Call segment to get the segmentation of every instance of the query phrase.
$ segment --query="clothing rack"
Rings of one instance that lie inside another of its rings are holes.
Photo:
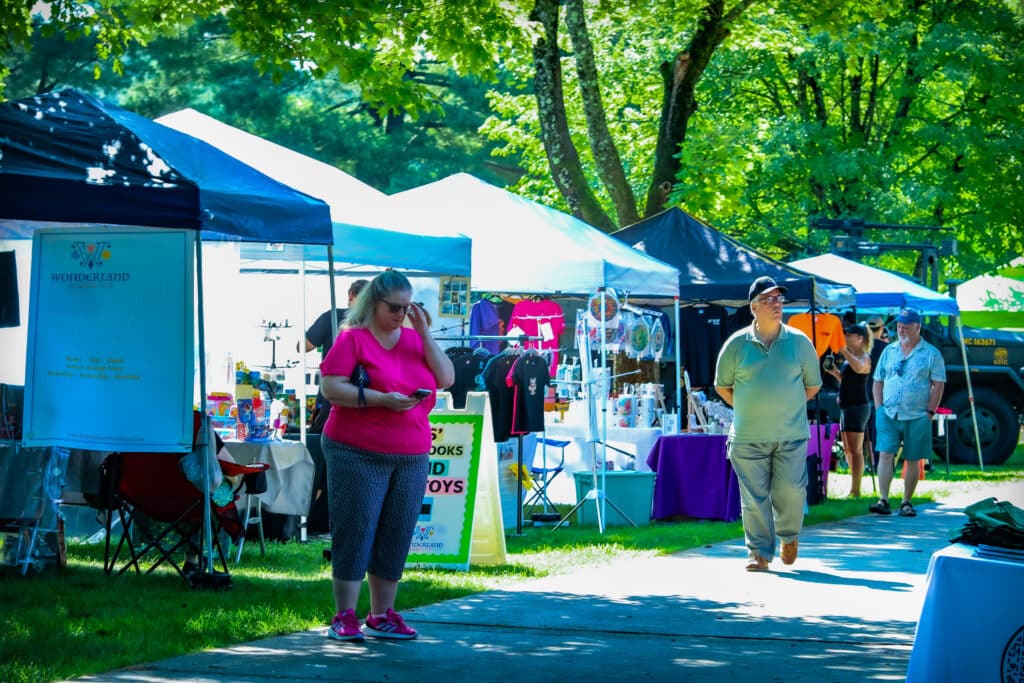
[[[625,311],[631,312],[636,314],[654,317],[660,317],[661,312],[636,306],[627,302],[620,303],[620,308]]]
[[[539,336],[523,335],[516,335],[512,336],[506,335],[460,335],[458,336],[438,336],[432,337],[438,341],[461,341],[465,340],[474,341],[504,341],[508,342],[513,341],[519,342],[530,341],[543,341],[543,337]]]

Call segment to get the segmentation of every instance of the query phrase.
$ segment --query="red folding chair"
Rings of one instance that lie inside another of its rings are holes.
[[[104,568],[108,574],[113,573],[125,551],[128,558],[115,574],[120,575],[132,568],[141,574],[143,560],[152,560],[145,571],[150,573],[165,563],[173,568],[190,587],[208,584],[218,587],[230,587],[230,580],[219,531],[223,531],[236,540],[244,530],[234,501],[246,480],[265,475],[268,464],[241,465],[217,459],[225,477],[241,477],[230,502],[220,507],[211,501],[212,540],[220,561],[222,576],[216,581],[205,581],[200,577],[201,567],[191,566],[187,558],[201,558],[203,554],[199,544],[203,522],[203,494],[187,478],[181,465],[182,453],[121,453],[112,453],[104,462],[105,477],[110,493]],[[115,509],[121,524],[121,537],[111,553],[111,522]],[[193,441],[202,422],[198,411],[195,415]],[[218,436],[216,447],[219,452],[221,444]]]

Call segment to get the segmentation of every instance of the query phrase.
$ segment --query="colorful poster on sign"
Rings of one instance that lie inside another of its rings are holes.
[[[470,278],[462,276],[441,277],[441,284],[439,296],[439,306],[438,310],[441,317],[456,318],[465,318],[469,316],[470,284]]]
[[[431,414],[430,419],[433,435],[433,441],[430,456],[430,469],[420,515],[413,536],[407,563],[420,566],[468,567],[470,555],[473,518],[479,465],[483,415]]]
[[[191,449],[194,370],[194,235],[191,231],[141,228],[115,228],[49,229],[36,231],[33,240],[23,438],[26,445],[146,452],[183,452]]]

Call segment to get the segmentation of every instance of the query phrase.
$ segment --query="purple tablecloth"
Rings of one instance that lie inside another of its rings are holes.
[[[652,470],[656,472],[652,519],[664,519],[675,515],[716,520],[733,521],[740,518],[740,497],[737,479],[726,456],[726,435],[681,434],[660,437],[650,452],[647,461]]]

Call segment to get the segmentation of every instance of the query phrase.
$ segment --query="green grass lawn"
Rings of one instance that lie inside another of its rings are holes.
[[[266,556],[261,558],[257,544],[247,542],[241,564],[231,567],[233,587],[230,591],[191,591],[172,570],[159,569],[151,575],[108,577],[102,570],[103,546],[69,542],[67,567],[27,578],[8,572],[0,577],[0,682],[38,683],[105,671],[211,648],[326,626],[333,613],[329,568],[322,556],[326,541],[268,543]],[[630,528],[610,527],[601,535],[594,527],[526,528],[521,536],[507,536],[508,562],[499,566],[473,566],[469,571],[407,570],[399,595],[399,609],[407,609],[505,586],[522,580],[612,561],[634,553],[669,553],[742,537],[740,522],[686,521]],[[929,488],[962,481],[997,481],[1024,477],[1024,448],[1020,448],[1006,465],[979,472],[977,467],[953,466],[947,479],[943,463],[936,463],[928,476]],[[863,499],[831,498],[823,505],[811,506],[806,522],[809,526],[864,514],[872,490],[866,481]],[[835,472],[829,486],[841,490],[843,473]],[[367,612],[365,592],[357,612]],[[933,496],[922,487],[921,503]]]

